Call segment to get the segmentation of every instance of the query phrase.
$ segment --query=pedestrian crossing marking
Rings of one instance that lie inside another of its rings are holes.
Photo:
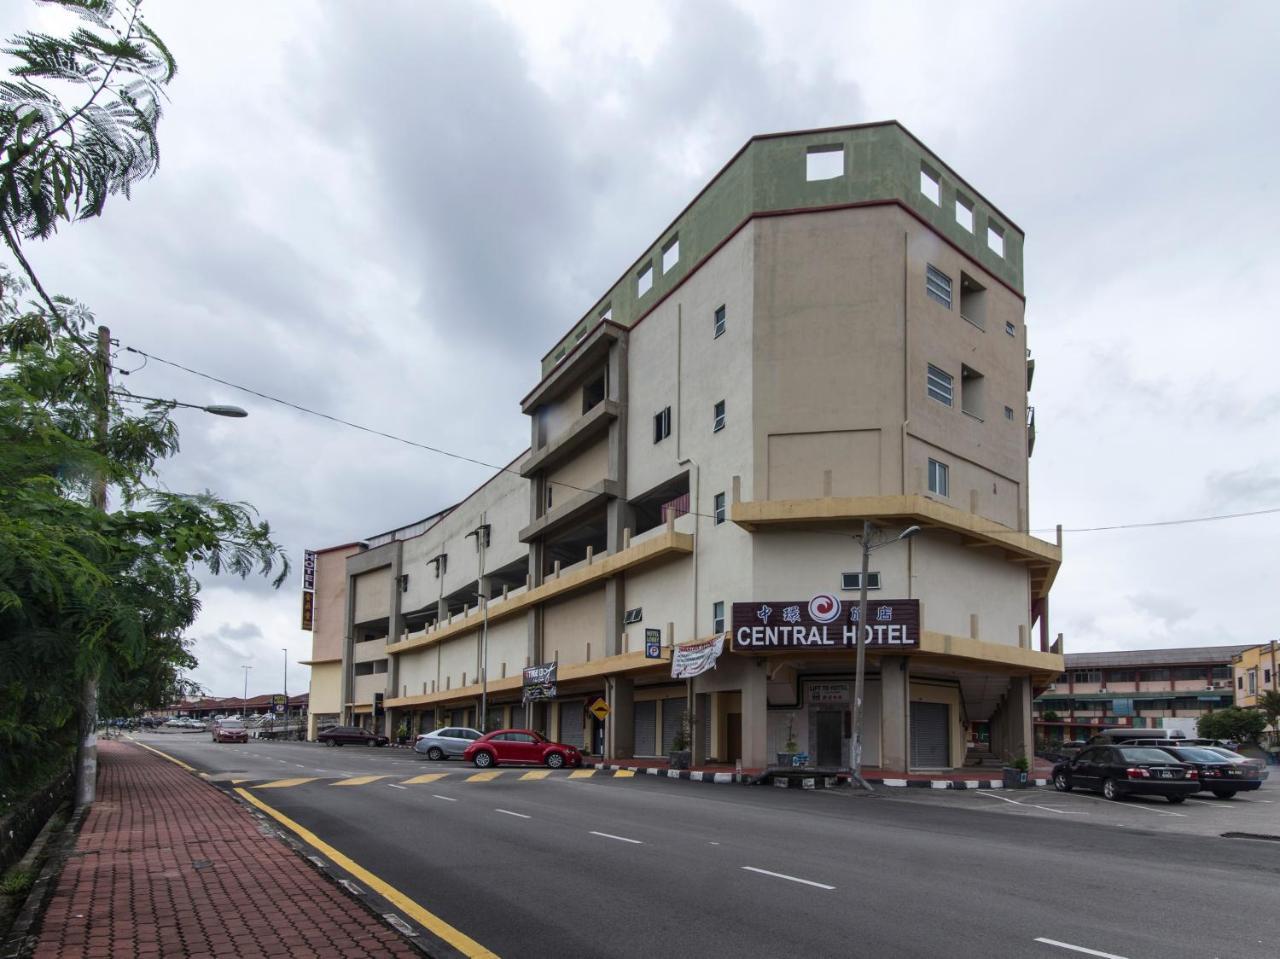
[[[487,771],[474,774],[466,778],[465,782],[487,782],[496,779],[503,774],[499,771]]]
[[[428,773],[411,778],[403,781],[403,785],[422,784],[426,784],[435,782],[449,775],[448,773]]]
[[[529,780],[541,780],[547,778],[550,774],[550,772],[546,770],[534,770],[526,773],[519,777],[520,781]]]
[[[635,776],[635,770],[617,770],[614,774],[614,778],[630,778]]]
[[[292,778],[273,781],[258,785],[254,788],[260,789],[269,788],[286,788],[315,781],[320,777],[308,777],[304,778]],[[233,785],[246,781],[244,780],[232,780]]]
[[[593,769],[579,769],[570,773],[569,778],[572,779],[578,779],[589,778],[593,776],[596,771]]]
[[[389,777],[386,775],[370,775],[366,776],[360,776],[331,783],[335,786],[355,786],[368,784]]]

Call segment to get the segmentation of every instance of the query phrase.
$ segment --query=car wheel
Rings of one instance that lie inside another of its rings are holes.
[[[443,751],[438,747],[432,747],[428,750],[427,755],[428,759],[435,761],[440,761],[445,758]]]
[[[1066,792],[1071,790],[1072,786],[1069,779],[1065,773],[1057,773],[1054,778],[1055,789],[1062,792]]]
[[[1186,798],[1185,796],[1174,796],[1172,795],[1167,797],[1168,802],[1172,804],[1179,804],[1184,802]]]
[[[557,752],[552,752],[546,757],[545,762],[548,767],[554,769],[558,769],[564,766],[565,761],[563,755]]]
[[[485,751],[481,751],[476,753],[473,758],[473,762],[476,767],[483,769],[494,765],[494,761],[491,754]]]
[[[1105,798],[1109,800],[1119,800],[1121,796],[1113,779],[1107,777],[1102,784],[1102,793]]]
[[[1230,799],[1236,794],[1236,790],[1213,790],[1213,795],[1221,799]]]

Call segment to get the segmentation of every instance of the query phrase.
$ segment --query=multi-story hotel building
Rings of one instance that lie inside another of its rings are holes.
[[[318,636],[311,709],[379,719],[388,731],[450,725],[525,725],[612,757],[657,756],[669,750],[689,709],[694,758],[762,767],[792,739],[821,766],[848,764],[854,655],[850,645],[864,520],[873,521],[886,545],[872,553],[864,762],[887,770],[956,768],[980,731],[1006,756],[1032,748],[1032,698],[1064,670],[1059,645],[1050,641],[1048,595],[1061,559],[1061,545],[1028,534],[1028,462],[1035,439],[1023,290],[1023,234],[1014,222],[896,122],[753,137],[548,353],[521,407],[530,424],[530,448],[460,503],[411,526],[371,538],[319,571],[318,597],[336,574],[344,601],[341,642]],[[672,647],[728,636],[715,667],[688,681],[671,679]],[[555,662],[559,673],[555,699],[521,706],[523,668]],[[599,697],[612,709],[603,724],[585,709]],[[912,524],[920,534],[892,541]]]

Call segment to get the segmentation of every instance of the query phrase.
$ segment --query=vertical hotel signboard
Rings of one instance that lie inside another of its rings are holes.
[[[313,630],[314,616],[316,553],[310,550],[305,550],[304,556],[301,629],[309,631]]]

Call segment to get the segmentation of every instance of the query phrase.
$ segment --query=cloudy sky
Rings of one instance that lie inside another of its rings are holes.
[[[49,287],[87,302],[123,343],[332,414],[496,464],[528,445],[518,400],[537,379],[538,360],[752,133],[897,118],[1026,229],[1027,312],[1039,435],[1032,463],[1032,527],[1074,529],[1280,507],[1280,393],[1276,386],[1280,124],[1280,5],[1265,3],[936,3],[654,2],[371,3],[148,0],[148,17],[181,65],[161,129],[162,170],[127,202],[117,197],[100,221],[74,225],[28,253]],[[414,520],[458,499],[487,478],[486,470],[307,417],[152,362],[126,379],[137,393],[246,406],[245,421],[179,412],[184,451],[163,473],[171,490],[205,489],[255,504],[299,563],[304,548],[350,541]],[[1067,533],[1067,559],[1053,594],[1053,624],[1071,651],[1265,641],[1275,637],[1278,515],[1166,528]],[[214,694],[240,694],[243,664],[250,664],[249,693],[279,690],[285,662],[308,658],[311,636],[298,630],[298,586],[207,579],[196,629],[197,678]],[[57,23],[46,7],[10,0],[0,10],[0,35]],[[290,665],[289,688],[305,689],[306,668]]]

